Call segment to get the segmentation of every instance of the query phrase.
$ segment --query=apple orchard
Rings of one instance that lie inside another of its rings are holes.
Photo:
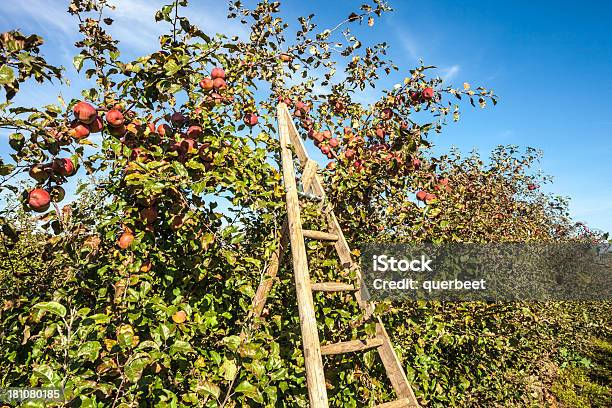
[[[53,81],[67,87],[62,69],[47,64],[42,37],[11,31],[0,34],[0,83],[5,91],[0,118],[0,129],[7,134],[12,153],[0,158],[0,191],[9,199],[0,212],[4,252],[0,259],[2,332],[0,336],[0,386],[63,386],[69,406],[307,406],[307,395],[298,317],[290,267],[282,268],[261,320],[250,317],[251,300],[274,249],[285,211],[275,114],[278,102],[287,104],[304,139],[317,148],[330,200],[352,247],[364,242],[496,242],[594,240],[602,238],[569,219],[566,200],[542,194],[538,187],[549,180],[531,169],[541,152],[509,146],[496,148],[488,163],[477,155],[434,155],[429,136],[459,118],[460,106],[496,104],[494,92],[465,83],[457,88],[444,84],[433,67],[399,68],[386,58],[387,44],[363,44],[355,33],[368,31],[390,7],[381,0],[362,5],[331,29],[319,28],[313,15],[285,22],[280,2],[229,2],[228,18],[249,30],[247,36],[233,37],[207,32],[185,18],[186,0],[162,6],[153,19],[167,28],[155,53],[123,61],[119,43],[107,33],[114,11],[106,0],[72,0],[67,9],[80,33],[73,67],[93,84],[80,98],[41,107],[16,106],[11,101],[23,83]],[[544,378],[540,350],[554,350],[571,336],[564,323],[544,319],[556,306],[474,303],[424,303],[377,304],[377,313],[383,317],[421,404],[432,407],[524,404],[547,397],[530,389],[527,378]],[[358,358],[326,357],[329,403],[336,407],[366,406],[394,399],[373,351]],[[333,342],[361,338],[375,330],[351,298],[341,293],[315,297],[320,336]],[[308,243],[312,280],[352,280],[355,273],[341,268],[326,243]],[[325,220],[314,205],[303,206],[304,228],[323,229]],[[67,203],[65,185],[70,178],[90,179],[78,187],[75,200]],[[379,99],[366,106],[355,97],[366,88],[376,88]],[[378,90],[379,79],[392,75],[400,83],[388,90]],[[554,353],[545,358],[557,365]]]

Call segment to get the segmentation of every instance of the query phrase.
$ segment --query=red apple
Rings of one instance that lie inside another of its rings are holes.
[[[251,127],[257,124],[258,122],[258,118],[256,114],[252,113],[247,113],[244,118],[244,121],[247,126]]]
[[[120,237],[118,241],[118,244],[121,249],[126,249],[131,246],[134,240],[134,237],[132,233],[128,231],[125,231]]]
[[[189,127],[187,131],[187,136],[189,136],[191,138],[197,138],[201,136],[202,134],[202,129],[201,127],[196,125],[193,125]]]
[[[428,204],[436,200],[436,196],[433,194],[428,194],[430,193],[426,194],[424,201]]]
[[[222,78],[215,78],[213,81],[213,85],[215,89],[220,90],[225,89],[227,86],[226,81]]]
[[[345,157],[348,159],[355,157],[356,151],[352,149],[347,149],[345,153]]]
[[[345,110],[345,106],[343,102],[341,101],[336,101],[334,104],[334,112],[338,114],[340,114],[344,112]]]
[[[69,135],[75,139],[79,140],[85,138],[89,136],[90,132],[89,126],[80,122],[75,120],[71,124],[71,130],[69,131]]]
[[[330,147],[327,145],[321,145],[320,149],[322,153],[326,155],[330,153]]]
[[[30,191],[28,195],[28,203],[31,209],[37,212],[44,212],[48,210],[51,201],[50,194],[45,190],[38,188]]]
[[[293,57],[290,55],[285,53],[281,53],[280,56],[281,61],[285,62],[289,62],[292,61]]]
[[[172,134],[172,130],[170,126],[166,124],[159,124],[157,128],[157,133],[161,136],[169,136]]]
[[[102,119],[98,116],[96,116],[96,117],[89,126],[90,133],[96,133],[100,132],[103,128],[103,124]]]
[[[376,136],[380,138],[384,138],[385,137],[385,133],[384,129],[380,128],[377,128],[376,131]]]
[[[432,99],[433,99],[435,93],[434,92],[433,88],[429,87],[423,89],[422,94],[423,99],[428,100],[428,101]]]
[[[328,140],[332,138],[332,136],[331,131],[327,130],[325,130],[322,132],[323,138]]]
[[[416,198],[421,201],[425,201],[425,200],[427,196],[429,194],[422,190],[421,190],[416,193]]]
[[[382,119],[388,120],[389,119],[393,116],[393,111],[389,108],[384,108],[381,115]]]
[[[188,138],[184,138],[180,143],[181,150],[187,153],[191,151],[192,149],[196,149],[197,147],[197,143],[194,139]]]
[[[225,72],[222,68],[216,67],[218,68],[214,68],[211,72],[211,75],[213,79],[218,79],[216,78],[224,79],[225,77]]]
[[[410,91],[410,99],[411,99],[413,103],[417,103],[421,102],[421,94],[415,91]]]
[[[121,126],[113,127],[111,126],[109,130],[109,133],[114,136],[116,137],[120,137],[124,136],[126,132],[126,128],[125,125],[119,125]]]
[[[157,210],[153,207],[149,207],[144,209],[140,212],[141,218],[142,220],[149,224],[155,222],[158,216],[158,214]]]
[[[185,311],[179,310],[181,311],[178,311],[174,314],[172,315],[172,319],[175,323],[180,324],[185,322],[187,318],[187,315]]]
[[[97,110],[90,104],[83,101],[79,101],[73,108],[73,112],[75,116],[76,120],[77,120],[85,124],[89,124],[93,122],[97,115]]]
[[[116,109],[112,109],[106,113],[106,117],[105,117],[108,124],[113,127],[118,127],[124,124],[124,116],[120,111]]]
[[[68,177],[75,174],[75,167],[71,159],[65,158],[59,158],[53,160],[51,168],[55,173],[64,177]]]
[[[539,185],[535,184],[529,184],[528,186],[528,190],[531,191],[533,191],[537,189],[538,187],[539,189]]]
[[[170,118],[173,123],[178,125],[182,125],[185,121],[186,119],[184,115],[182,113],[178,112],[174,112],[171,116]]]
[[[208,91],[212,90],[214,86],[213,83],[213,79],[212,79],[208,77],[204,77],[199,83],[200,87],[206,91]]]
[[[336,147],[340,144],[339,143],[338,139],[334,138],[331,138],[329,141],[329,145],[332,147]]]

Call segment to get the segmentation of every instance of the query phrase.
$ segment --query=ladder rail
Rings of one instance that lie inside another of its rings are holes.
[[[280,139],[283,180],[286,194],[288,228],[293,262],[293,267],[301,328],[307,385],[310,403],[312,408],[328,408],[328,403],[319,337],[318,332],[304,239],[302,229],[292,153],[289,147],[289,131],[287,109],[285,104],[281,103],[278,107],[278,128]]]
[[[277,236],[278,247],[271,256],[271,259],[264,273],[264,276],[260,284],[252,301],[251,307],[250,316],[258,318],[260,317],[265,306],[266,301],[278,273],[279,267],[284,257],[285,251],[289,243],[288,222],[285,218],[281,229]]]

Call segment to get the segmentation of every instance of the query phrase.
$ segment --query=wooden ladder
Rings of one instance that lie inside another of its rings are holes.
[[[322,203],[326,202],[326,197],[317,163],[309,157],[285,103],[279,103],[277,109],[278,130],[280,139],[283,179],[286,192],[287,217],[279,234],[279,246],[267,267],[265,277],[259,287],[253,300],[251,315],[260,316],[275,278],[286,247],[290,243],[301,327],[307,384],[311,408],[327,408],[328,404],[322,356],[363,351],[376,348],[398,400],[378,405],[378,408],[420,407],[380,318],[375,316],[376,322],[376,337],[360,340],[354,340],[321,346],[318,333],[312,291],[330,292],[349,291],[354,293],[356,300],[369,319],[373,314],[373,305],[362,300],[358,286],[336,282],[311,283],[304,238],[316,240],[331,241],[335,243],[335,249],[344,268],[357,272],[357,282],[362,283],[358,264],[353,261],[350,249],[333,211],[326,211],[329,231],[325,232],[302,229],[299,199],[315,200]],[[302,191],[298,192],[295,174],[293,155],[291,144],[302,168]]]

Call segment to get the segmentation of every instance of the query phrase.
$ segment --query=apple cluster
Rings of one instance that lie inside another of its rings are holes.
[[[199,85],[202,90],[206,93],[204,100],[204,105],[211,108],[219,104],[228,104],[233,102],[233,96],[225,93],[228,87],[226,80],[226,74],[224,68],[216,67],[211,70],[210,76],[207,76],[200,80]],[[250,127],[255,126],[258,122],[258,115],[254,112],[246,112],[243,119],[245,124]]]

